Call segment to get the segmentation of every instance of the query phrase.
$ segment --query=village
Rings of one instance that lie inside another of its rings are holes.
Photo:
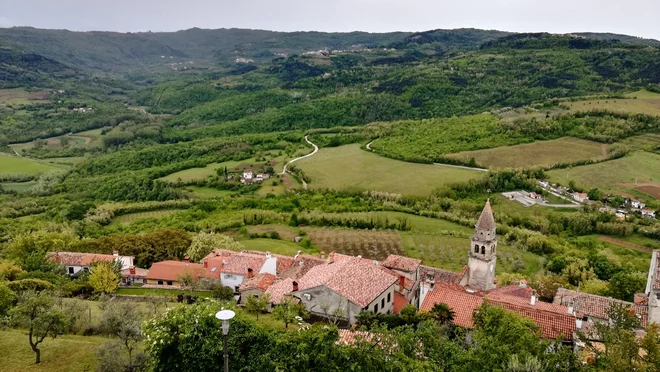
[[[421,260],[392,254],[382,261],[335,253],[312,255],[298,253],[294,257],[258,251],[235,251],[214,249],[199,262],[193,262],[187,257],[182,261],[163,261],[154,263],[149,269],[135,268],[132,257],[122,256],[116,251],[111,255],[65,252],[51,252],[49,258],[65,266],[69,275],[75,277],[91,270],[95,262],[103,261],[114,262],[121,266],[121,286],[164,289],[179,289],[191,284],[220,283],[234,292],[234,301],[242,307],[253,298],[267,299],[267,312],[284,303],[295,302],[303,305],[313,321],[324,321],[332,317],[336,319],[343,340],[354,338],[352,328],[362,313],[384,314],[399,314],[404,308],[412,306],[420,313],[430,312],[437,305],[448,306],[453,313],[453,324],[469,330],[474,327],[473,314],[484,302],[509,310],[531,320],[540,327],[543,338],[562,341],[580,351],[586,341],[601,342],[597,339],[584,340],[584,335],[596,337],[593,331],[598,324],[608,321],[609,309],[613,306],[623,306],[639,320],[638,334],[651,322],[660,322],[660,279],[657,275],[660,271],[660,250],[653,251],[645,292],[636,294],[633,303],[559,287],[552,302],[543,302],[525,280],[499,286],[495,277],[498,251],[497,225],[489,201],[484,208],[476,225],[474,234],[465,244],[469,262],[459,273],[420,264]]]

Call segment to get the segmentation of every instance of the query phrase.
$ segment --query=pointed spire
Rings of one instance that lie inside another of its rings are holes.
[[[489,198],[486,204],[476,225],[476,229],[485,230],[492,230],[496,229],[496,226]]]

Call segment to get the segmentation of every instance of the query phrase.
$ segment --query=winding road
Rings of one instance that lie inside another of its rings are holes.
[[[472,167],[456,165],[453,165],[441,163],[433,163],[433,165],[449,167],[459,168],[478,171],[484,172],[488,172],[489,170],[487,169]],[[366,149],[372,152],[376,153],[374,149],[371,148],[371,144],[376,140],[374,140],[365,145]]]
[[[305,141],[314,147],[314,149],[311,153],[291,160],[284,165],[283,170],[279,175],[283,175],[287,173],[287,169],[289,165],[295,162],[305,158],[310,157],[316,154],[319,150],[318,146],[310,141],[309,142],[308,136],[305,136]],[[305,181],[303,180],[302,179],[303,188],[307,190],[307,185]]]

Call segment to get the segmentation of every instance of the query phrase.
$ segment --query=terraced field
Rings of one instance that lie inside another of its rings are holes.
[[[650,115],[660,115],[660,94],[649,92],[645,90],[627,94],[630,99],[608,99],[588,100],[573,102],[565,102],[564,104],[570,107],[570,110],[575,112],[597,110],[606,110],[629,113],[638,113]]]

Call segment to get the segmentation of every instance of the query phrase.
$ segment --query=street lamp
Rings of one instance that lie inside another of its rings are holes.
[[[235,312],[231,310],[222,310],[216,313],[216,318],[222,321],[223,343],[224,368],[224,371],[227,372],[229,371],[228,362],[227,338],[229,330],[229,320],[235,317]]]

